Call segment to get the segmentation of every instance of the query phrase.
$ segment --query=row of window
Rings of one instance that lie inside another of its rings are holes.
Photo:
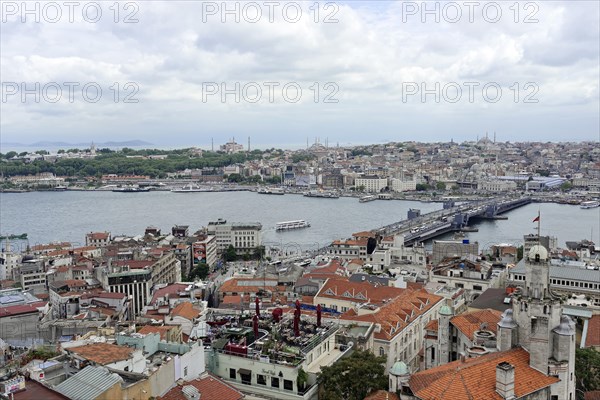
[[[280,389],[281,387],[281,381],[283,381],[283,390],[293,391],[293,380],[283,379],[279,377],[270,376],[270,387]],[[268,386],[268,376],[260,374],[257,374],[257,385]],[[240,379],[243,384],[251,385],[251,373],[249,374],[244,373],[240,372]],[[230,368],[229,373],[230,379],[237,380],[237,373],[235,368]]]

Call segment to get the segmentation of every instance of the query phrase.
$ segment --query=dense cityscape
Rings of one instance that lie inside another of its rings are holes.
[[[541,234],[540,226],[552,215],[531,214],[531,230],[517,233],[523,241],[482,246],[466,236],[487,219],[511,225],[511,210],[533,203],[560,203],[589,214],[590,226],[600,232],[600,148],[597,143],[500,143],[486,134],[476,141],[439,143],[403,142],[352,147],[324,144],[318,139],[301,150],[255,150],[231,140],[216,149],[148,150],[90,148],[1,154],[3,196],[22,196],[28,191],[97,192],[111,191],[143,200],[151,191],[170,191],[175,196],[192,196],[199,202],[213,192],[255,191],[257,204],[268,195],[304,195],[308,202],[334,208],[339,197],[356,197],[359,203],[388,200],[440,204],[430,212],[410,207],[405,218],[342,237],[312,249],[264,241],[265,226],[248,215],[246,220],[232,220],[226,215],[214,215],[206,226],[173,225],[169,227],[148,226],[143,232],[86,231],[84,242],[29,243],[27,232],[3,232],[0,257],[1,393],[15,398],[124,399],[469,399],[575,399],[600,388],[600,246],[580,236],[560,244],[554,234]],[[311,220],[289,220],[276,223],[275,234],[311,229]]]

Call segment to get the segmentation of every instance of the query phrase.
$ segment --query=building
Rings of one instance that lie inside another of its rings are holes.
[[[86,235],[86,246],[103,247],[107,246],[110,242],[110,232],[91,232]]]
[[[550,287],[549,253],[542,245],[531,248],[525,260],[526,277],[524,286],[513,294],[512,306],[503,313],[496,329],[496,352],[485,352],[486,342],[490,340],[489,334],[482,338],[477,333],[483,329],[474,332],[474,338],[483,340],[484,345],[477,352],[467,351],[468,355],[456,361],[407,376],[398,377],[402,399],[451,399],[464,398],[549,400],[575,400],[575,324],[564,312],[560,298],[553,293]],[[440,331],[452,314],[451,309],[440,311],[439,329],[438,334],[440,359],[444,361],[450,350],[448,335]]]
[[[378,193],[384,189],[388,187],[388,179],[373,175],[374,176],[364,176],[356,178],[354,185],[357,190],[363,189],[361,190],[365,192]]]
[[[373,329],[368,330],[368,336],[372,335],[372,346],[371,350],[375,355],[386,357],[386,369],[388,370],[398,361],[402,361],[414,371],[420,370],[421,362],[420,353],[425,342],[425,325],[438,318],[438,313],[444,303],[443,297],[431,294],[424,290],[398,289],[394,288],[402,293],[379,304],[364,304],[350,309],[339,318],[342,324],[373,324]],[[361,340],[370,341],[369,337]]]
[[[199,263],[205,263],[211,268],[215,266],[217,262],[217,252],[218,248],[217,243],[217,237],[208,235],[207,236],[201,237],[196,241],[192,245],[192,251],[193,255],[192,262],[195,267]]]
[[[259,223],[227,223],[226,220],[220,219],[215,222],[209,222],[207,229],[208,235],[216,237],[217,251],[222,254],[230,245],[233,246],[238,254],[253,254],[261,245],[261,235],[262,225]]]
[[[396,192],[415,191],[417,182],[414,179],[410,180],[401,179],[395,178],[391,178],[391,191]]]
[[[486,180],[478,182],[477,186],[477,190],[497,193],[498,192],[506,192],[513,191],[517,190],[517,183],[513,181],[503,180]]]
[[[215,375],[208,373],[204,373],[200,378],[183,383],[179,383],[165,394],[157,399],[160,400],[185,400],[196,399],[241,400],[247,397],[241,392]]]
[[[446,258],[451,257],[477,257],[479,253],[479,249],[478,242],[470,242],[467,238],[463,241],[433,240],[433,246],[431,264],[436,265]]]
[[[443,261],[433,266],[429,273],[429,281],[435,282],[457,288],[465,289],[468,302],[475,300],[480,295],[489,288],[497,288],[504,287],[507,273],[505,266],[492,264],[485,261],[478,261],[475,259],[466,259],[458,257],[445,258]]]
[[[223,145],[220,146],[220,150],[230,154],[238,153],[244,151],[244,146],[235,142],[235,138],[232,138],[231,140]]]

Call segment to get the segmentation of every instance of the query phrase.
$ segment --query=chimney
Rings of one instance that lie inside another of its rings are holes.
[[[511,400],[515,399],[515,393],[514,389],[515,385],[515,370],[514,366],[507,362],[500,362],[496,367],[496,391],[502,398],[507,400]]]
[[[201,396],[197,388],[191,385],[187,385],[182,387],[182,392],[186,400],[200,400]]]

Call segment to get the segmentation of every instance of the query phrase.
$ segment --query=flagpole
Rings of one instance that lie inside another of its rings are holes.
[[[541,243],[541,237],[540,224],[541,220],[540,215],[540,210],[538,207],[538,216],[537,220],[538,226],[537,228],[538,232],[538,245],[542,244]]]

